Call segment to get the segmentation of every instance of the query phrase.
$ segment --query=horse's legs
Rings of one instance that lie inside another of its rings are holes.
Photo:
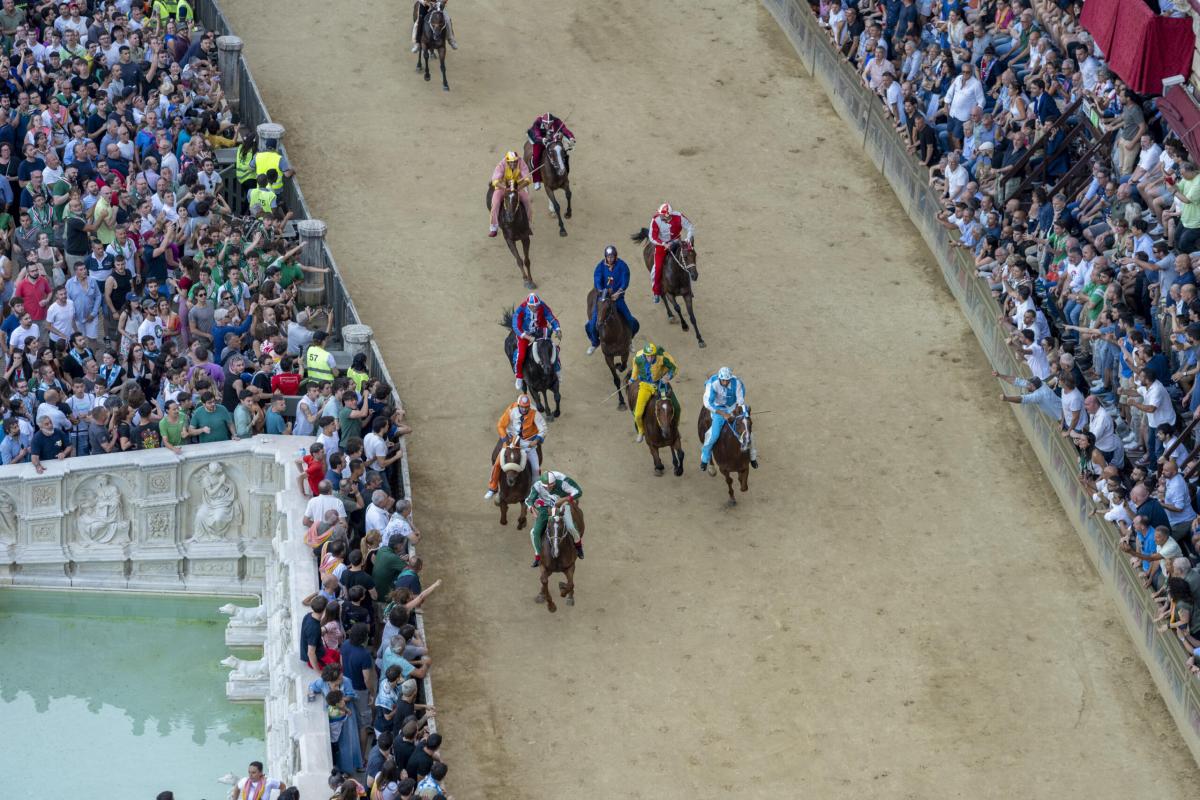
[[[445,60],[446,52],[444,45],[439,51],[439,61],[444,91],[449,91],[449,87],[446,75],[446,64]]]
[[[665,468],[659,456],[659,448],[654,446],[649,443],[649,439],[647,439],[647,445],[651,452],[654,465],[654,471],[656,476],[661,476],[664,474]]]
[[[625,410],[625,402],[623,394],[621,390],[623,388],[616,367],[615,360],[612,356],[605,355],[606,364],[610,370],[614,387],[618,390],[616,393],[618,401],[618,410]],[[625,372],[622,368],[621,373]]]
[[[727,484],[727,488],[729,496],[729,499],[726,504],[730,506],[736,505],[737,502],[734,496],[733,487],[733,481],[731,473],[727,472],[723,472]]]
[[[519,503],[520,511],[519,517],[516,526],[518,530],[522,530],[527,522],[527,508],[523,502]]]
[[[500,514],[500,525],[508,525],[507,516],[507,509],[508,503],[502,500],[499,502]],[[521,503],[521,508],[525,509],[524,503]]]
[[[567,232],[563,223],[563,219],[561,213],[561,207],[548,181],[544,185],[553,212],[557,219],[559,228],[559,234],[563,237],[567,236]]]
[[[569,182],[569,178],[567,178],[564,183],[563,187],[567,203],[567,208],[564,216],[569,220],[572,216],[572,194]]]
[[[540,574],[541,592],[540,597],[543,598],[547,606],[548,611],[552,613],[556,612],[556,607],[548,588],[548,583],[550,572],[544,564],[540,567]]]
[[[555,407],[553,414],[553,418],[559,418],[561,411],[561,401],[560,382],[558,377],[556,376],[551,388],[553,394]]]
[[[693,303],[693,298],[691,294],[686,294],[684,298],[689,318],[694,329],[699,348],[705,348],[706,344],[698,328],[694,314]],[[686,325],[684,329],[686,330]]]
[[[424,81],[430,81],[431,77],[429,67],[429,50],[422,46],[422,51],[424,58],[424,64],[423,68],[424,72]]]
[[[422,58],[424,51],[423,45],[418,38],[417,60],[416,67],[416,71],[421,73],[422,67]]]
[[[675,468],[674,473],[675,476],[682,476],[683,472],[685,454],[681,445],[678,435],[672,445],[672,460]]]
[[[573,575],[575,568],[575,564],[572,564],[569,568],[564,571],[565,582],[559,582],[560,596],[565,597],[567,605],[574,606],[574,586]]]
[[[674,306],[675,311],[679,318],[680,325],[685,332],[689,330],[687,322],[684,321],[682,309],[679,304],[677,296],[672,294],[666,293],[666,303]]]
[[[671,298],[666,293],[664,289],[664,294],[665,296],[662,303],[667,315],[669,324],[676,324],[676,319],[671,310]],[[680,320],[682,320],[682,315],[680,315]]]
[[[740,491],[744,492],[748,491],[748,483],[749,469],[744,469],[739,472]]]

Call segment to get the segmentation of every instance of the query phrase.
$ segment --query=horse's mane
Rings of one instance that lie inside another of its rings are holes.
[[[511,328],[512,318],[515,312],[515,306],[508,306],[503,312],[502,319],[498,324],[502,327],[509,329]]]

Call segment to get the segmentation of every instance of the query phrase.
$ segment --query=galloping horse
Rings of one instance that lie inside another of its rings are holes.
[[[713,463],[710,467],[710,472],[715,475],[715,469],[719,469],[725,478],[728,488],[729,498],[727,505],[734,506],[737,502],[734,496],[732,474],[737,473],[741,492],[748,492],[748,478],[750,467],[750,454],[752,423],[743,406],[736,406],[732,419],[724,425],[712,451]],[[711,415],[708,409],[702,407],[698,420],[698,431],[701,443],[705,440],[710,426]]]
[[[627,371],[632,332],[607,292],[601,295],[594,288],[588,293],[587,304],[587,313],[590,320],[594,305],[596,310],[596,332],[604,358],[612,376],[613,384],[617,389],[618,409],[625,409],[625,400],[620,390],[622,383],[619,376]]]
[[[688,331],[688,324],[684,321],[678,298],[683,298],[700,348],[707,347],[694,316],[692,283],[699,279],[695,247],[687,242],[675,241],[669,247],[663,265],[662,287],[667,299],[664,303],[669,323],[674,324],[676,320],[671,309],[672,303],[683,330]],[[645,242],[643,252],[645,265],[648,271],[653,270],[653,254],[654,246],[649,240],[649,232],[647,228],[643,228],[631,237],[634,242]]]
[[[659,455],[659,448],[670,447],[675,476],[682,476],[685,454],[682,448],[678,425],[679,421],[671,389],[660,386],[651,402],[647,404],[643,414],[643,428],[646,444],[652,454],[655,476],[662,476],[665,469]],[[626,388],[629,408],[635,409],[639,382],[631,382]]]
[[[524,148],[524,158],[529,165],[535,181],[539,181],[543,184],[550,204],[550,208],[557,218],[560,236],[568,236],[563,221],[564,216],[569,220],[572,216],[572,195],[569,178],[569,163],[562,133],[556,133],[545,143],[540,164],[532,164],[532,145],[526,140]],[[561,207],[554,193],[558,189],[564,190],[567,205],[565,216],[561,211]]]
[[[561,398],[559,376],[559,349],[557,343],[548,335],[544,335],[530,344],[524,366],[524,377],[526,389],[537,409],[547,415],[547,422],[560,416]],[[512,308],[506,310],[500,324],[509,330],[504,343],[504,349],[509,364],[513,364],[513,355],[516,350],[516,336],[511,327]],[[553,413],[549,413],[550,395],[553,395],[555,408]]]
[[[534,477],[526,453],[520,445],[519,441],[514,438],[506,442],[498,441],[493,452],[491,463],[500,457],[501,478],[495,503],[500,507],[500,525],[507,525],[507,506],[514,503],[519,506],[520,512],[516,527],[521,531],[527,522],[527,507],[523,504],[531,488]],[[541,458],[541,448],[538,444],[539,462]]]
[[[545,602],[549,612],[553,613],[557,610],[548,588],[549,577],[556,572],[564,573],[565,581],[559,581],[559,592],[568,605],[574,606],[574,590],[575,586],[573,578],[577,554],[566,523],[565,515],[552,509],[542,540],[539,577],[541,586],[540,593],[534,598],[538,602]],[[584,518],[581,510],[575,502],[569,503],[571,518],[577,532],[582,536],[584,532]]]
[[[442,3],[438,2],[426,14],[418,37],[419,47],[416,71],[422,71],[422,59],[425,81],[430,81],[429,58],[430,51],[436,51],[439,63],[444,91],[450,91],[446,76],[446,58],[447,28]],[[414,4],[414,22],[418,19],[418,4]]]
[[[529,254],[531,226],[515,184],[510,181],[506,185],[499,216],[499,227],[506,243],[516,262],[524,280],[525,289],[537,289],[536,284],[532,279]],[[489,184],[485,196],[485,205],[490,212],[491,208],[493,190]],[[523,245],[524,255],[523,262],[515,247],[518,240]]]

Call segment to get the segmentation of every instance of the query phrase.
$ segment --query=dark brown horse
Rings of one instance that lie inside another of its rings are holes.
[[[529,253],[531,230],[530,223],[515,183],[509,181],[506,185],[502,199],[498,218],[499,226],[505,241],[523,275],[525,289],[536,289],[536,284],[532,279]],[[485,198],[486,208],[491,211],[493,190],[489,184]],[[518,254],[516,245],[518,241],[523,245],[524,259]]]
[[[645,442],[652,455],[655,475],[662,476],[665,468],[658,451],[665,447],[670,449],[675,476],[682,476],[685,454],[682,448],[678,425],[679,421],[671,391],[660,387],[645,407],[642,418]],[[626,389],[630,409],[635,409],[639,382],[632,382]]]
[[[688,330],[688,324],[684,321],[678,298],[683,297],[687,310],[687,314],[693,328],[700,348],[707,347],[694,316],[692,283],[699,280],[697,262],[697,255],[693,244],[682,241],[676,241],[671,244],[664,259],[662,281],[662,287],[666,300],[664,304],[670,325],[676,322],[676,314],[684,332]],[[649,232],[647,228],[643,228],[631,237],[634,242],[645,242],[643,253],[647,270],[652,272],[654,246],[649,240]],[[670,310],[673,304],[675,314]]]
[[[446,65],[447,25],[442,3],[438,2],[424,16],[424,21],[421,26],[418,38],[419,47],[416,71],[421,71],[423,60],[424,81],[430,81],[429,58],[430,52],[437,52],[444,91],[450,91],[446,76]],[[417,21],[418,7],[414,4],[414,21]]]
[[[728,488],[729,498],[727,505],[732,506],[736,505],[733,489],[733,474],[737,473],[741,492],[748,491],[748,478],[750,465],[752,420],[741,406],[737,406],[733,413],[733,418],[724,425],[712,451],[713,461],[709,468],[713,475],[718,468],[725,478]],[[708,409],[702,407],[698,420],[698,432],[701,443],[706,439],[712,417]]]
[[[555,508],[550,511],[550,515],[542,539],[539,577],[541,589],[535,600],[546,603],[548,611],[554,613],[557,608],[548,589],[548,582],[551,575],[557,572],[563,573],[565,581],[559,581],[559,592],[568,605],[574,605],[574,574],[577,555],[566,521],[565,515]],[[570,501],[569,506],[572,521],[581,538],[584,533],[584,518],[581,510],[576,503]]]
[[[588,293],[587,304],[588,319],[591,319],[593,307],[595,305],[596,332],[604,358],[612,376],[613,384],[617,389],[618,409],[625,409],[625,398],[619,390],[622,385],[621,376],[627,371],[632,337],[632,333],[628,325],[607,292],[600,297],[594,288]]]
[[[550,203],[550,208],[557,218],[560,236],[568,236],[562,219],[572,217],[572,196],[569,177],[569,162],[563,135],[556,132],[543,146],[541,164],[532,164],[532,144],[526,141],[524,149],[525,162],[529,164],[534,181],[542,183]],[[565,193],[567,207],[564,215],[554,192],[560,189]]]
[[[530,490],[534,479],[527,455],[520,446],[520,442],[514,439],[506,442],[502,440],[498,441],[492,455],[492,464],[499,458],[501,471],[498,491],[495,502],[500,507],[500,525],[508,525],[507,508],[511,503],[519,506],[520,512],[516,527],[521,531],[527,522],[527,509],[524,502]],[[538,453],[540,463],[541,451],[539,444]]]

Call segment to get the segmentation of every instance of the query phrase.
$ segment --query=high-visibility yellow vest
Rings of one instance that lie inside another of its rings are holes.
[[[155,0],[151,13],[157,12],[161,19],[192,19],[193,15],[192,7],[184,0]]]
[[[256,154],[255,160],[257,176],[264,175],[273,168],[277,174],[275,182],[268,185],[269,188],[277,192],[283,189],[283,177],[281,167],[281,157],[279,153],[272,151],[261,151]]]
[[[334,376],[328,365],[329,353],[318,345],[314,344],[309,346],[306,355],[305,379],[327,382],[333,382]]]
[[[361,372],[350,366],[346,371],[346,375],[354,384],[356,392],[361,392],[363,387],[371,376],[366,372]]]
[[[240,185],[255,179],[255,172],[252,166],[255,156],[254,151],[239,147],[237,151],[235,163],[235,169],[236,179]]]
[[[261,189],[256,187],[250,190],[249,197],[249,205],[252,212],[255,207],[261,208],[263,215],[268,216],[272,213],[273,204],[276,197],[275,193],[269,189]]]

